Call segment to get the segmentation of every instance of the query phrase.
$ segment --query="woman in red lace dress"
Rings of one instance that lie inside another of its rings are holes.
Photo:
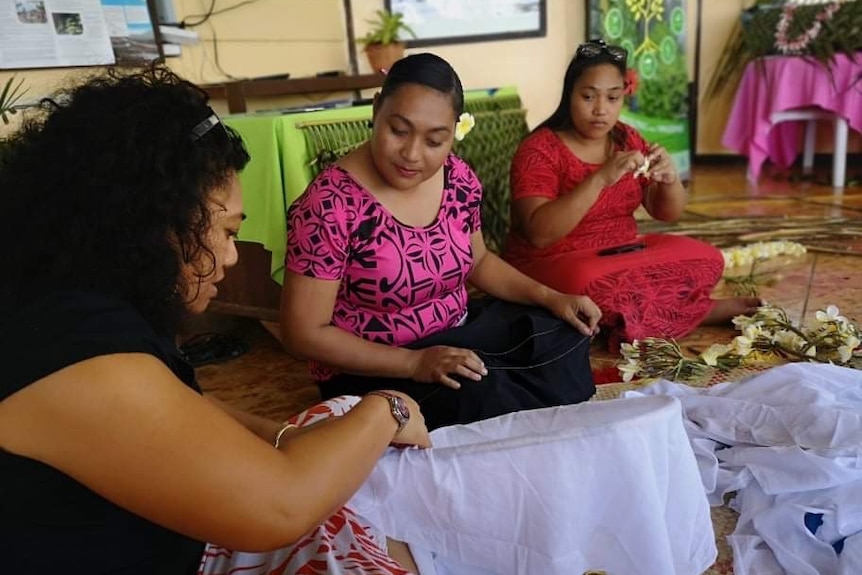
[[[558,290],[590,296],[603,310],[602,324],[612,350],[621,342],[646,337],[682,337],[701,324],[725,323],[736,315],[749,312],[761,302],[756,298],[711,299],[710,294],[722,275],[724,263],[720,251],[708,244],[682,236],[655,234],[639,235],[633,213],[641,204],[654,219],[674,221],[682,214],[686,194],[666,149],[646,142],[634,129],[618,121],[625,92],[626,50],[597,40],[580,45],[566,72],[562,96],[557,110],[521,143],[511,166],[512,225],[503,256],[523,272]]]

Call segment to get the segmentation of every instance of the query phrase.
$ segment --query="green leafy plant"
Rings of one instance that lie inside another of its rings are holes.
[[[837,53],[853,54],[862,49],[862,1],[856,0],[836,4],[827,14],[823,4],[795,5],[790,15],[784,15],[787,3],[773,0],[758,0],[752,7],[744,11],[740,20],[735,26],[721,55],[715,71],[707,87],[706,98],[713,98],[727,90],[734,91],[747,64],[757,58],[781,53],[777,44],[777,38],[782,18],[789,21],[786,25],[786,36],[790,39],[799,39],[811,34],[804,43],[804,48],[794,53],[813,57],[827,65]]]
[[[373,26],[366,35],[358,41],[365,45],[370,45],[379,44],[386,45],[402,41],[401,32],[407,33],[415,38],[415,33],[410,26],[403,21],[403,14],[399,13],[392,13],[386,10],[381,9],[376,11],[376,19],[366,21]]]
[[[16,78],[13,76],[7,80],[0,94],[0,119],[3,123],[8,125],[10,120],[9,116],[17,113],[17,105],[20,100],[27,91],[23,86],[24,80],[20,79],[16,84]]]

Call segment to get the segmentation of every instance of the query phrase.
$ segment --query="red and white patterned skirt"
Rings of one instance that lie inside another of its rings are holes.
[[[347,507],[342,507],[336,513],[294,545],[271,552],[255,553],[232,551],[210,543],[205,549],[198,575],[375,575],[411,575],[390,558],[386,550],[386,535]],[[291,418],[289,422],[301,427],[328,418],[345,414],[359,401],[358,397],[341,396],[321,403]]]

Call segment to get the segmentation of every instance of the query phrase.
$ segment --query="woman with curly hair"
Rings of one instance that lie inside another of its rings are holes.
[[[97,77],[43,104],[45,111],[10,139],[0,162],[0,185],[5,223],[0,229],[0,362],[5,368],[0,384],[0,548],[4,573],[54,573],[193,574],[218,572],[231,552],[214,546],[205,554],[205,541],[230,549],[271,550],[333,534],[320,527],[360,486],[390,442],[429,446],[428,433],[416,403],[402,393],[374,393],[335,408],[341,416],[306,429],[253,416],[202,396],[192,370],[175,347],[174,336],[185,315],[204,312],[227,268],[238,261],[234,241],[243,216],[238,173],[250,159],[239,137],[219,121],[201,90],[160,67],[134,75]],[[385,538],[342,509],[331,523],[350,523],[349,533],[335,533],[325,545],[362,551],[366,573],[407,573],[387,552]],[[266,573],[292,573],[317,560],[316,545],[296,546],[269,557],[277,562]]]

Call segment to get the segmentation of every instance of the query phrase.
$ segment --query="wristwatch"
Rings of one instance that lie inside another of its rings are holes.
[[[398,428],[396,433],[401,431],[407,424],[410,418],[410,413],[406,403],[402,397],[380,390],[369,391],[367,395],[375,395],[386,398],[389,401],[391,413],[393,417],[398,423]]]

